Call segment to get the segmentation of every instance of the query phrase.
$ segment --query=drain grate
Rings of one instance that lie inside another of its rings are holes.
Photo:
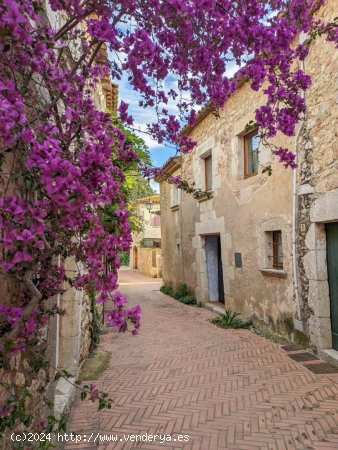
[[[292,354],[288,355],[290,358],[298,362],[306,361],[319,360],[319,358],[312,354],[308,352],[304,352],[302,353]]]
[[[304,365],[306,368],[316,374],[321,374],[338,373],[338,368],[336,368],[327,363],[317,363],[319,364]]]

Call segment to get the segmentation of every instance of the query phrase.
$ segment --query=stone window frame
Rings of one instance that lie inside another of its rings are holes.
[[[192,245],[195,250],[195,256],[196,260],[194,269],[197,275],[196,284],[196,299],[204,303],[207,302],[209,293],[208,286],[208,281],[205,248],[205,236],[219,234],[221,239],[221,256],[223,272],[223,279],[225,302],[226,303],[227,296],[230,296],[230,282],[235,279],[234,268],[231,261],[230,254],[230,249],[232,246],[230,234],[226,232],[225,228],[224,217],[218,217],[211,221],[201,222],[195,223],[195,235],[192,241]]]

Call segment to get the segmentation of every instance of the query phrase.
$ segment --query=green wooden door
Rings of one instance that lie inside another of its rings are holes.
[[[327,244],[327,260],[328,274],[329,286],[330,302],[331,318],[332,340],[332,347],[338,351],[338,223],[331,223],[325,225],[326,230]]]

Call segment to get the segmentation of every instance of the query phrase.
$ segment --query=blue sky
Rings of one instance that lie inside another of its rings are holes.
[[[121,80],[112,80],[118,83],[119,87],[119,102],[122,100],[129,104],[128,113],[134,118],[134,128],[141,131],[140,132],[132,130],[141,137],[142,137],[149,149],[152,157],[152,164],[157,167],[161,166],[172,156],[176,155],[176,149],[171,146],[161,145],[147,134],[142,131],[146,131],[147,124],[156,123],[157,119],[154,109],[150,108],[146,109],[139,107],[139,101],[141,98],[139,94],[135,92],[129,82],[127,73],[124,73]],[[164,82],[164,86],[165,90],[170,88],[177,89],[177,79],[173,76],[169,76]],[[168,105],[164,105],[171,114],[177,114],[177,109],[172,101]],[[132,22],[120,23],[119,28],[123,31],[132,28]],[[108,57],[112,60],[114,59],[114,55],[108,50]],[[121,53],[120,57],[123,61],[125,54]]]
[[[128,81],[127,76],[123,76],[119,82],[118,80],[119,88],[119,102],[122,100],[129,104],[128,112],[132,115],[134,122],[133,127],[137,130],[132,130],[144,140],[150,151],[152,159],[152,164],[157,167],[161,166],[172,156],[176,155],[176,149],[168,143],[168,145],[160,144],[149,135],[141,131],[146,131],[147,124],[155,123],[157,120],[156,114],[152,108],[146,108],[146,109],[139,107],[139,103],[140,97],[138,93],[134,91]],[[168,108],[171,112],[175,113],[175,107],[172,103]],[[154,188],[158,191],[158,185],[153,180],[151,183]]]

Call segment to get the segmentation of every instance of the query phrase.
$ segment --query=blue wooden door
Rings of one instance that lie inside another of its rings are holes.
[[[331,319],[332,341],[332,347],[336,350],[338,350],[338,223],[331,223],[325,225],[326,230],[327,246],[327,261],[328,275],[329,287],[330,303]]]

